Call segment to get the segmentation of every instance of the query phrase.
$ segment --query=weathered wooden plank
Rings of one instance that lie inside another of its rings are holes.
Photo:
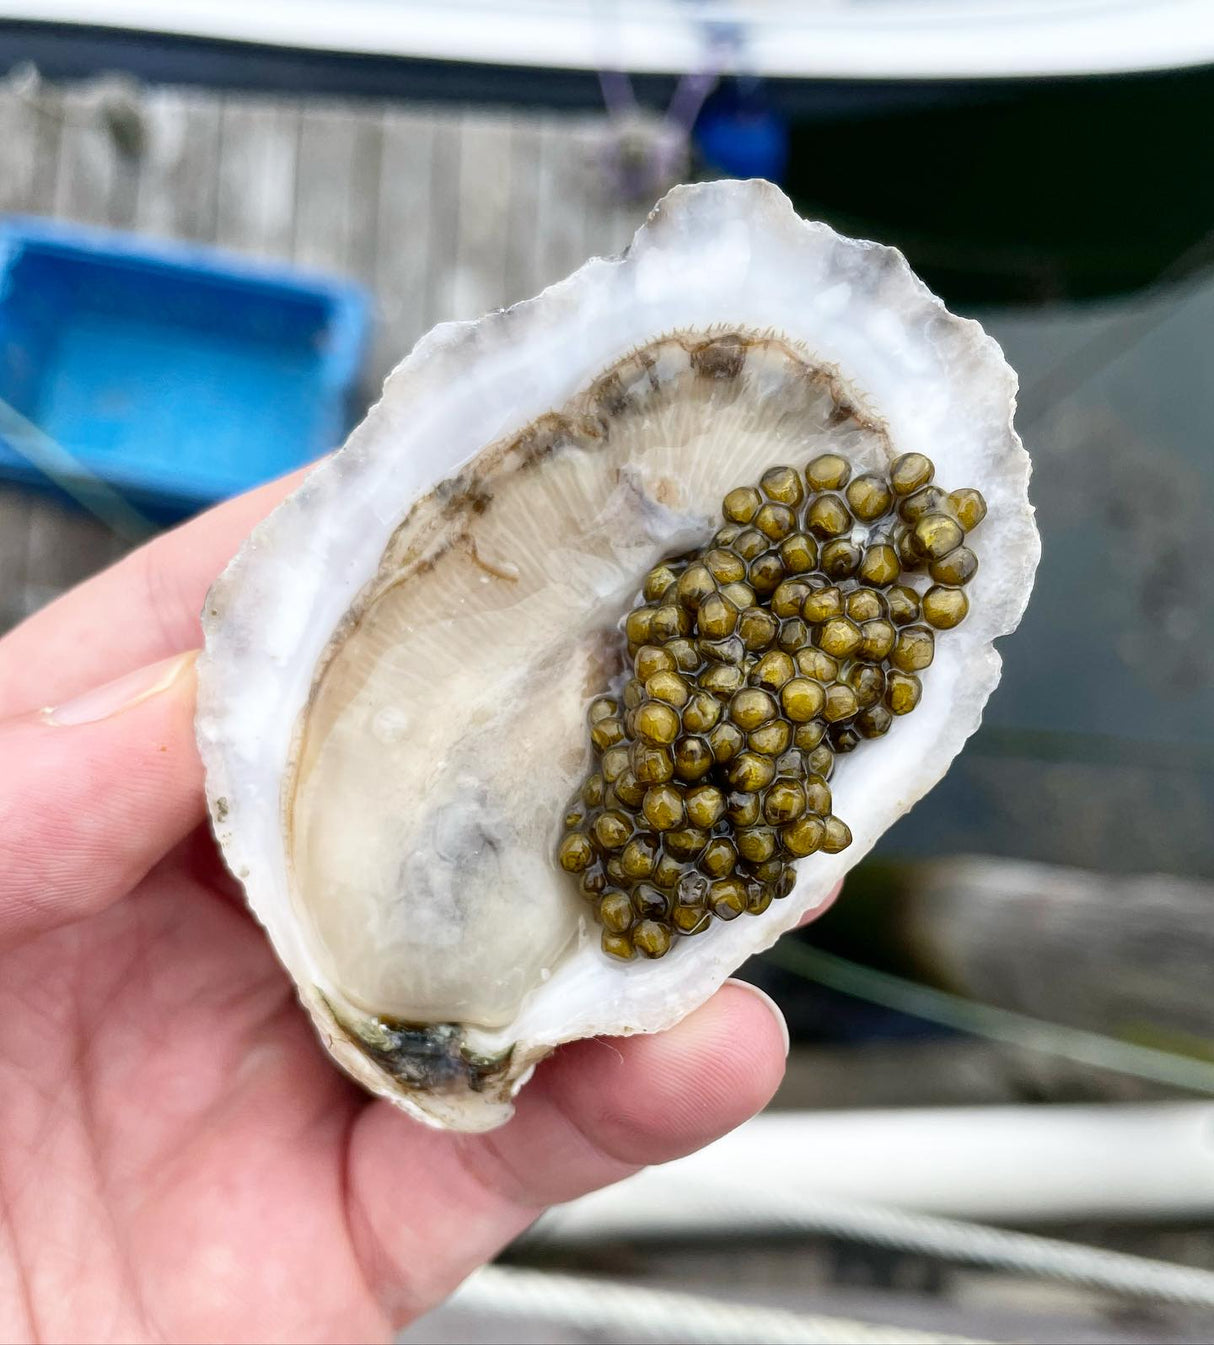
[[[1214,884],[1157,872],[1146,876],[1104,873],[996,858],[960,858],[905,866],[886,887],[874,884],[866,899],[865,931],[851,931],[857,957],[867,951],[873,920],[899,930],[897,945],[883,959],[892,969],[987,1004],[1124,1039],[1196,1044],[1208,1036],[1214,993],[1209,970],[1214,958]]]
[[[588,221],[593,174],[587,159],[583,122],[554,117],[541,123],[540,168],[535,209],[536,274],[538,285],[547,285],[563,277],[582,263],[588,255]]]
[[[374,269],[371,254],[375,238],[382,135],[380,119],[367,111],[339,105],[304,109],[300,116],[292,258],[301,266],[359,277],[370,275]]]
[[[40,211],[167,236],[194,239],[359,277],[372,289],[376,308],[369,381],[377,382],[435,320],[470,316],[525,296],[579,265],[591,251],[614,251],[634,222],[602,196],[594,149],[595,125],[581,119],[336,104],[163,89],[139,91],[115,79],[61,91],[24,78],[0,87],[0,209]],[[47,500],[0,496],[0,620],[14,618],[105,563],[121,548],[94,522]]]
[[[452,302],[454,298],[451,279],[455,263],[459,224],[461,136],[462,126],[459,118],[441,114],[435,118],[431,182],[431,224],[429,254],[429,280],[424,327],[453,318]]]
[[[54,213],[71,219],[98,224],[109,223],[108,207],[114,180],[114,153],[110,137],[96,115],[95,101],[84,88],[65,91],[62,100],[62,124],[53,203]]]
[[[382,115],[380,177],[377,199],[377,223],[371,280],[376,306],[376,324],[368,378],[377,386],[428,326],[433,221],[431,211],[435,127],[433,118],[425,113],[388,110]]]
[[[600,187],[601,200],[596,216],[598,239],[595,250],[602,255],[615,255],[623,251],[630,243],[636,231],[644,222],[654,203],[651,199],[631,200],[618,189],[605,174]]]
[[[619,133],[604,116],[581,119],[567,126],[565,133],[570,137],[571,145],[581,151],[581,171],[585,185],[584,211],[588,255],[608,256],[617,254],[625,248],[653,205],[652,198],[631,199],[623,190],[614,161],[619,152],[617,141]]]
[[[45,170],[47,160],[40,158],[40,148],[49,139],[58,140],[59,123],[51,98],[42,99],[36,75],[21,71],[0,83],[0,210],[11,212],[31,212],[48,209],[54,180]],[[7,488],[0,490],[0,633],[24,618],[31,606],[27,583],[30,503],[28,495],[19,489]]]
[[[0,489],[0,633],[22,619],[27,612],[26,587],[29,520],[29,504],[27,495],[18,489]]]
[[[615,240],[613,205],[615,189],[609,162],[609,125],[603,117],[579,118],[561,128],[568,140],[571,153],[576,156],[576,179],[581,189],[580,209],[582,217],[584,257],[610,255],[619,250]]]
[[[135,227],[141,231],[163,236],[205,242],[213,241],[216,233],[221,105],[217,97],[168,88],[147,90],[143,105],[144,148],[134,216]]]
[[[113,148],[113,181],[107,219],[116,228],[132,229],[134,225],[147,140],[142,99],[139,88],[129,81],[118,79],[104,83],[99,99],[98,113]]]
[[[64,591],[111,563],[125,548],[125,544],[98,521],[73,507],[32,495],[28,500],[28,542],[26,560],[26,611],[36,610]]]
[[[473,318],[506,303],[507,228],[511,202],[511,126],[507,119],[476,113],[461,118],[460,131],[458,229],[454,262],[449,278],[450,292],[445,305],[454,318]]]
[[[523,115],[512,119],[512,190],[508,225],[507,288],[510,302],[527,296],[571,271],[589,257],[616,255],[626,246],[652,203],[628,201],[618,193],[607,170],[607,126],[604,118],[535,117]]]
[[[539,289],[536,204],[539,188],[544,121],[539,117],[519,114],[511,118],[511,189],[506,221],[505,302],[514,303],[531,296]]]
[[[299,104],[285,101],[233,97],[224,100],[221,110],[217,194],[216,242],[240,251],[282,259],[290,257],[294,232],[295,190],[299,126]]]
[[[660,188],[654,187],[652,197],[647,191],[639,198],[629,197],[619,179],[620,130],[605,117],[595,116],[553,122],[553,135],[567,143],[569,155],[576,158],[576,179],[581,185],[581,203],[587,256],[613,256],[624,250],[652,206]]]
[[[384,125],[382,111],[377,108],[360,111],[356,121],[352,183],[352,200],[355,204],[350,222],[349,243],[346,270],[349,275],[367,285],[373,284],[376,273],[376,252],[379,234],[379,199],[383,179]]]
[[[62,119],[53,205],[56,214],[73,220],[111,227],[127,227],[133,222],[143,134],[138,97],[123,80],[109,79],[64,90],[61,101]]]
[[[45,214],[52,210],[61,122],[61,100],[58,90],[41,83],[31,71],[19,71],[0,83],[0,211]]]
[[[13,88],[11,81],[4,81],[0,86],[0,211],[24,211],[30,192],[30,181],[36,160],[33,133],[36,115],[28,100]]]

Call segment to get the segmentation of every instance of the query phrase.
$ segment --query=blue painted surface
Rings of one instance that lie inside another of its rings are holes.
[[[783,181],[788,162],[790,133],[788,119],[768,98],[766,85],[762,81],[746,79],[726,81],[706,100],[693,129],[693,136],[699,152],[714,169],[725,175],[739,178],[760,177],[776,182]]]
[[[156,244],[127,236],[27,219],[0,220],[0,398],[68,451],[82,466],[162,516],[180,515],[268,479],[311,459],[340,442],[347,428],[347,402],[358,371],[367,325],[367,301],[358,287],[235,259],[209,249]],[[46,485],[26,444],[0,435],[0,477]]]

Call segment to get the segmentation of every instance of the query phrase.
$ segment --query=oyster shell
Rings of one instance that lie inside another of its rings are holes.
[[[659,203],[622,258],[593,260],[534,299],[476,321],[436,327],[387,380],[382,399],[346,444],[257,528],[207,597],[197,726],[216,836],[333,1055],[355,1078],[426,1122],[475,1131],[502,1123],[535,1063],[560,1043],[589,1035],[660,1031],[696,1007],[744,960],[794,925],[941,775],[974,728],[1001,669],[992,641],[1015,627],[1026,603],[1040,547],[1027,497],[1029,461],[1011,425],[1016,378],[978,324],[951,316],[913,275],[899,253],[799,219],[782,193],[763,181],[678,187]],[[927,453],[946,485],[978,487],[988,502],[969,617],[943,640],[918,710],[845,762],[832,782],[836,809],[853,827],[849,849],[799,860],[793,892],[759,916],[720,924],[657,960],[621,963],[604,956],[586,905],[553,859],[567,805],[587,771],[586,706],[620,672],[620,622],[655,562],[706,543],[718,525],[722,496],[777,463],[803,464],[825,450],[841,452],[859,470],[884,470],[903,452]]]

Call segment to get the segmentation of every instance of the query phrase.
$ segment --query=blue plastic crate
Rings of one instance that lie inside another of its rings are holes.
[[[0,477],[46,485],[46,456],[31,450],[31,437],[12,428],[24,418],[65,451],[83,479],[100,478],[144,509],[162,517],[180,516],[307,462],[342,440],[366,334],[368,306],[364,292],[355,286],[236,258],[214,250],[159,242],[48,221],[12,217],[0,220],[0,413]],[[57,454],[56,476],[63,473],[64,454]]]

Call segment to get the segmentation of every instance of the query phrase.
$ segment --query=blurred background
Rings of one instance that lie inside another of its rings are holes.
[[[705,1154],[557,1212],[406,1341],[893,1340],[1189,1341],[1214,1339],[1214,456],[1214,7],[1205,0],[718,0],[487,0],[237,3],[0,3],[0,632],[158,529],[338,444],[417,337],[439,320],[472,317],[530,295],[594,255],[620,251],[659,194],[680,179],[763,175],[781,183],[801,213],[898,247],[953,310],[981,319],[1021,375],[1019,429],[1035,460],[1033,490],[1045,548],[1035,594],[983,726],[940,786],[885,837],[828,917],[744,970],[780,1002],[794,1033],[787,1082],[769,1114]]]

